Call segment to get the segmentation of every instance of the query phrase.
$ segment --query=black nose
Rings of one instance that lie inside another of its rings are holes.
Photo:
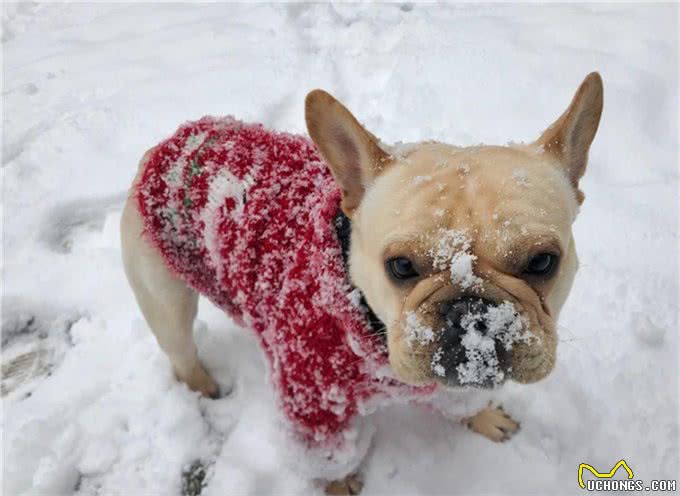
[[[483,315],[493,303],[483,299],[467,297],[450,302],[445,302],[441,303],[438,310],[440,314],[444,319],[445,330],[444,331],[445,339],[454,341],[462,337],[466,330],[463,326],[463,318],[467,315]],[[474,323],[475,329],[485,335],[487,331],[487,326],[483,319],[477,319]]]
[[[438,346],[433,359],[433,371],[442,381],[450,385],[467,385],[479,387],[489,387],[496,384],[496,378],[491,375],[474,380],[466,379],[464,374],[461,375],[461,369],[471,369],[467,365],[471,358],[479,363],[473,365],[481,370],[492,371],[497,368],[502,374],[509,369],[508,355],[503,345],[499,342],[494,341],[494,349],[491,354],[487,353],[482,356],[470,352],[463,344],[463,337],[474,329],[482,336],[487,336],[489,331],[488,323],[485,317],[490,307],[497,305],[493,302],[475,297],[467,297],[456,300],[440,303],[438,311],[443,321],[443,327],[438,339]]]

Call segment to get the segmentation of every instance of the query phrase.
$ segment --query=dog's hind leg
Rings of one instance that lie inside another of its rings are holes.
[[[201,392],[205,396],[214,397],[218,396],[218,386],[201,364],[193,337],[193,324],[197,311],[197,294],[182,281],[171,273],[156,250],[142,236],[143,224],[141,216],[136,206],[133,193],[127,201],[121,219],[121,239],[123,262],[126,275],[144,317],[162,349],[168,356],[178,379],[186,383],[192,390]]]

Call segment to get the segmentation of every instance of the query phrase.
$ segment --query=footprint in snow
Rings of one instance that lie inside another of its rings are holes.
[[[43,304],[16,299],[9,299],[3,302],[2,315],[2,348],[0,352],[2,367],[2,376],[0,390],[1,396],[5,397],[13,393],[22,393],[24,398],[30,396],[40,379],[47,377],[62,360],[66,351],[72,344],[70,329],[82,317],[75,313],[46,308]]]
[[[52,250],[58,253],[69,253],[72,249],[75,233],[80,230],[99,230],[103,228],[106,217],[112,211],[121,210],[128,192],[122,192],[110,196],[93,199],[86,199],[69,202],[57,207],[48,215],[43,224],[41,238]]]

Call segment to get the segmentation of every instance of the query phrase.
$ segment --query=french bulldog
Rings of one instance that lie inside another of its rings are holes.
[[[192,332],[200,292],[261,337],[286,418],[297,424],[304,442],[342,450],[333,439],[349,439],[346,433],[374,397],[430,397],[440,390],[496,388],[508,380],[528,385],[548,376],[556,363],[557,318],[570,290],[579,264],[571,228],[585,196],[579,188],[602,111],[603,89],[600,75],[592,72],[583,81],[566,110],[534,143],[462,147],[431,141],[389,147],[367,131],[341,103],[321,89],[308,93],[304,112],[311,143],[307,138],[274,133],[230,119],[206,119],[183,126],[173,137],[148,151],[141,162],[120,222],[125,271],[143,315],[180,380],[206,396],[218,396],[218,386],[199,359]],[[507,440],[520,426],[499,407],[489,407],[464,419],[469,427],[495,441]],[[359,492],[361,484],[352,473],[358,463],[354,461],[335,473],[326,490],[335,494]]]

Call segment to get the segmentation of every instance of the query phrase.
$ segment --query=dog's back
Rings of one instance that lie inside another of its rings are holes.
[[[237,318],[243,316],[243,304],[280,295],[293,261],[286,258],[301,243],[308,243],[312,206],[304,208],[306,202],[316,203],[334,189],[329,173],[307,138],[268,131],[259,125],[248,125],[230,118],[205,117],[200,120],[182,125],[174,135],[157,146],[149,154],[136,187],[139,210],[144,220],[145,233],[162,254],[169,267],[192,287]]]
[[[269,131],[258,125],[245,124],[230,118],[206,118],[186,124],[148,154],[135,187],[137,207],[141,216],[147,241],[154,246],[171,272],[226,311],[238,321],[255,330],[269,359],[283,408],[299,433],[310,440],[345,443],[341,434],[357,411],[358,402],[381,392],[388,397],[402,387],[390,380],[376,376],[376,370],[387,361],[383,341],[372,334],[364,309],[350,295],[352,289],[348,281],[334,222],[339,211],[340,193],[325,164],[308,138]]]

